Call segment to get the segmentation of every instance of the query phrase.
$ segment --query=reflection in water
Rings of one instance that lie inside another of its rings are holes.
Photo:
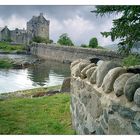
[[[29,89],[42,86],[51,86],[58,85],[62,84],[64,77],[66,77],[70,76],[70,72],[69,65],[64,64],[52,61],[46,61],[39,64],[38,64],[29,68],[20,70],[21,69],[15,70],[4,70],[0,69],[0,93],[9,92],[13,91]],[[26,57],[28,57],[27,55]],[[29,57],[28,59],[30,59]]]
[[[64,64],[53,61],[46,61],[42,63],[34,66],[28,69],[28,75],[31,80],[41,86],[47,85],[49,84],[50,86],[50,80],[51,82],[52,83],[57,81],[58,83],[60,79],[61,82],[64,78],[64,77],[68,77],[70,74],[70,72],[69,65]],[[51,80],[53,79],[54,81]]]

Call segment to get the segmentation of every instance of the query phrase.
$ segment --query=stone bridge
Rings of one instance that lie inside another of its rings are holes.
[[[61,46],[53,44],[47,44],[47,45],[43,43],[33,43],[30,47],[30,49],[31,53],[45,59],[55,60],[57,61],[69,63],[75,60],[80,58],[84,59],[99,58],[97,59],[108,60],[113,60],[117,61],[121,59],[123,57],[121,56],[115,52],[104,49],[93,49],[87,48],[75,47]]]

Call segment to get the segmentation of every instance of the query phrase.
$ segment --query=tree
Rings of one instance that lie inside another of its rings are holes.
[[[92,48],[97,48],[98,46],[98,42],[97,38],[94,37],[90,39],[89,43],[89,47]]]
[[[74,46],[74,45],[69,36],[67,36],[69,35],[65,33],[63,34],[59,37],[59,38],[57,42],[58,43],[61,45]]]
[[[132,49],[133,48],[134,48],[136,43],[140,41],[140,6],[96,6],[96,10],[90,12],[94,12],[98,17],[98,15],[103,16],[106,14],[116,14],[121,13],[119,18],[113,20],[113,26],[110,31],[106,32],[101,32],[102,35],[106,37],[111,37],[112,41],[115,41],[116,39],[120,39],[120,41],[118,45],[119,47],[119,51],[122,53],[128,54],[131,53]]]

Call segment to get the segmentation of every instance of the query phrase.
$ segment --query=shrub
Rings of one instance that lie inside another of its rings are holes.
[[[89,47],[85,44],[81,44],[81,46],[79,47],[87,48]]]
[[[132,55],[132,54],[128,56],[123,59],[122,62],[123,65],[129,67],[129,66],[140,65],[140,56],[136,55]]]
[[[33,37],[32,41],[38,43],[47,43],[45,44],[49,43],[49,39],[48,38],[44,38],[39,36],[34,36],[36,37]]]
[[[74,45],[72,41],[68,35],[69,34],[63,33],[65,34],[62,34],[59,38],[57,42],[58,43],[61,45],[71,46],[75,46]]]
[[[97,38],[93,37],[95,38],[91,38],[89,42],[89,47],[92,48],[97,48],[98,46],[98,42]]]

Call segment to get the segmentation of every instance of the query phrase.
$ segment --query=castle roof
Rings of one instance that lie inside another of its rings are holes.
[[[8,27],[6,26],[4,27],[0,27],[0,30],[1,32],[5,30],[6,29],[8,29],[10,31]]]
[[[49,25],[49,20],[46,20],[44,16],[43,17],[43,13],[39,13],[41,14],[38,16],[33,16],[32,19],[31,19],[26,23],[38,23],[47,22]]]

